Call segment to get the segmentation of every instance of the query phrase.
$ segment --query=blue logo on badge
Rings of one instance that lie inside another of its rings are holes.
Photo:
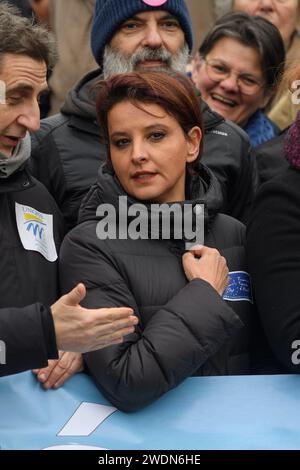
[[[245,272],[241,271],[234,272],[229,272],[229,285],[225,290],[223,295],[223,299],[229,301],[248,301],[253,303],[253,297],[252,293],[251,280],[249,274]]]

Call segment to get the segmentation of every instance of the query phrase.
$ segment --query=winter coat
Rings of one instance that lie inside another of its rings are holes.
[[[267,142],[256,147],[253,151],[253,158],[255,158],[257,163],[258,174],[259,180],[259,185],[260,185],[281,174],[289,167],[288,163],[284,157],[283,145],[287,130],[285,130],[276,137]]]
[[[300,268],[300,250],[299,246],[300,222],[300,113],[298,118],[286,135],[285,141],[282,145],[282,159],[286,158],[293,166],[289,166],[278,176],[263,184],[258,193],[252,213],[247,235],[247,250],[251,275],[253,280],[254,290],[258,311],[267,337],[272,350],[285,370],[300,373],[300,299],[299,290]]]
[[[64,232],[64,226],[62,217],[53,199],[49,194],[45,187],[32,177],[26,167],[14,173],[10,178],[0,180],[0,234],[1,246],[0,269],[1,280],[0,287],[0,340],[5,342],[6,348],[6,365],[0,365],[0,375],[5,375],[30,368],[42,367],[47,365],[48,358],[57,357],[55,334],[52,317],[49,307],[57,298],[59,294],[57,261],[52,257],[53,261],[47,260],[41,252],[45,253],[49,244],[45,243],[45,231],[49,229],[49,222],[41,219],[40,214],[52,215],[53,219],[53,239],[57,254]],[[32,245],[24,247],[24,243],[34,243],[39,251],[32,250]],[[21,214],[18,221],[17,213]]]
[[[162,231],[156,239],[99,239],[96,234],[103,217],[95,212],[100,204],[109,204],[118,211],[119,196],[126,195],[112,172],[105,164],[100,170],[97,184],[93,186],[83,202],[79,218],[80,224],[68,234],[62,246],[60,277],[63,290],[67,291],[80,280],[87,286],[87,296],[84,302],[87,307],[100,307],[127,306],[132,308],[140,321],[136,331],[125,338],[124,343],[85,355],[85,362],[98,387],[115,406],[126,411],[134,411],[150,403],[191,375],[243,374],[249,372],[249,342],[252,320],[252,304],[245,300],[225,301],[209,283],[199,278],[188,283],[182,267],[182,256],[185,250],[184,238],[176,240],[172,231],[169,240],[162,239]],[[192,181],[191,198],[193,206],[201,201],[206,206],[205,225],[205,244],[218,249],[226,259],[231,272],[245,271],[244,226],[239,222],[227,216],[218,214],[222,197],[218,185],[210,171],[201,166],[200,174]],[[136,202],[128,198],[129,206]]]

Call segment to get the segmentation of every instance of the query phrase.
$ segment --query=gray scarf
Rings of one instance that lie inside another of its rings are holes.
[[[10,157],[5,156],[4,154],[0,152],[0,179],[9,177],[16,171],[29,159],[31,152],[31,139],[28,131],[25,138],[21,140],[15,149],[12,156]]]

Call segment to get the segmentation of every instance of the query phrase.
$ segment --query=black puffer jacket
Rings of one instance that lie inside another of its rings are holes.
[[[82,199],[96,179],[99,167],[106,159],[106,148],[100,143],[99,130],[96,120],[95,100],[96,92],[93,87],[101,77],[100,69],[85,76],[82,80],[69,94],[60,114],[53,116],[42,121],[40,130],[32,136],[33,144],[31,167],[33,174],[44,184],[55,199],[62,212],[69,227],[73,227],[77,223],[78,212]],[[245,222],[253,199],[257,184],[257,173],[254,159],[249,154],[249,139],[242,129],[210,110],[206,104],[202,103],[205,131],[204,152],[201,160],[207,167],[211,169],[221,184],[222,192],[222,212]]]
[[[118,212],[119,196],[124,194],[116,179],[105,166],[100,169],[98,182],[90,191],[83,203],[80,215],[80,224],[68,234],[62,246],[60,276],[63,290],[67,291],[80,280],[87,286],[87,296],[84,302],[87,307],[129,306],[133,308],[140,321],[135,333],[128,336],[123,344],[85,355],[86,364],[97,385],[110,401],[119,408],[128,411],[139,409],[156,399],[191,375],[248,374],[249,353],[249,342],[252,306],[248,301],[225,302],[211,285],[199,278],[188,283],[182,267],[182,255],[185,249],[183,240],[99,240],[96,235],[97,224],[102,218],[96,216],[96,208],[103,203],[112,204]],[[205,243],[209,246],[217,247],[227,260],[230,271],[245,270],[244,226],[239,222],[225,215],[217,215],[221,200],[219,189],[210,171],[201,166],[201,172],[195,180],[192,191],[193,201],[203,201],[207,206]]]
[[[64,227],[62,217],[53,199],[49,194],[45,187],[33,178],[26,169],[19,170],[9,178],[0,180],[0,240],[1,246],[0,269],[0,339],[6,343],[6,365],[0,365],[0,376],[18,372],[27,369],[46,366],[49,358],[57,358],[57,353],[54,326],[49,307],[57,298],[59,290],[58,281],[58,269],[57,262],[51,262],[44,258],[41,253],[24,248],[21,241],[16,220],[16,203],[53,216],[53,235],[57,253],[64,233]],[[31,233],[36,229],[33,223]]]

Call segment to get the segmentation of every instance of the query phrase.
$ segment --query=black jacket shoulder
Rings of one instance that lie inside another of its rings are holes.
[[[256,161],[258,170],[259,184],[260,185],[279,175],[287,169],[289,165],[287,161],[284,156],[284,149],[283,151],[284,140],[287,133],[288,129],[282,131],[279,135],[265,143],[258,146],[253,150],[253,157]]]
[[[258,177],[256,161],[251,152],[250,142],[246,133],[238,126],[232,122],[224,119],[214,112],[204,103],[202,109],[204,120],[204,126],[205,130],[203,155],[201,160],[203,164],[210,168],[220,183],[223,195],[223,201],[222,212],[235,218],[245,223],[247,222],[253,201],[258,185]]]

